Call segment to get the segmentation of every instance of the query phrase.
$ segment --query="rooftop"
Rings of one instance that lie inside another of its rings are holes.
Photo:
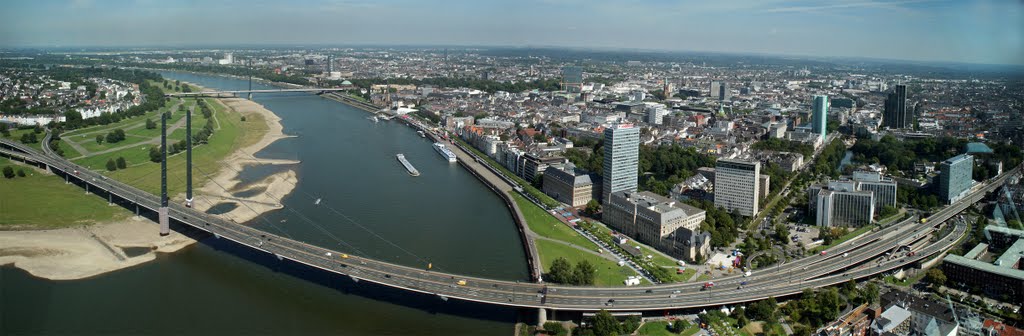
[[[985,144],[980,142],[972,142],[967,144],[965,149],[968,154],[989,154],[993,153],[993,150]]]
[[[989,263],[970,258],[966,256],[948,255],[942,261],[964,266],[981,271],[995,274],[1006,277],[1024,280],[1024,270],[1014,268],[1024,256],[1024,239],[1018,239],[1015,243],[1008,248],[997,260],[995,263]],[[976,255],[974,248],[967,256]]]

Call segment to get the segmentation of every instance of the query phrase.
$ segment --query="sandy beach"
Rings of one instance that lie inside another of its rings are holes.
[[[232,210],[222,214],[221,216],[239,223],[246,222],[268,211],[283,208],[279,201],[294,189],[297,180],[294,170],[290,169],[271,175],[260,181],[246,184],[244,189],[238,186],[243,182],[238,179],[238,174],[245,166],[256,165],[292,165],[300,162],[294,160],[256,159],[255,154],[275,141],[289,136],[284,135],[279,117],[257,103],[242,98],[229,98],[219,100],[229,108],[243,115],[259,114],[269,127],[266,134],[259,140],[234,152],[223,161],[225,167],[207,183],[197,190],[194,206],[197,210],[204,211],[220,203],[232,203],[239,205]],[[237,197],[232,194],[247,190],[264,190],[250,197]],[[178,196],[183,199],[184,195]]]
[[[54,280],[69,280],[86,278],[155,260],[157,253],[170,253],[195,243],[193,239],[172,231],[171,235],[160,237],[156,223],[144,218],[133,218],[72,228],[44,230],[0,231],[0,265],[12,264],[38,277]],[[245,166],[266,164],[277,165],[293,165],[299,162],[291,160],[255,159],[253,155],[280,138],[286,138],[279,117],[257,103],[239,98],[220,98],[219,103],[244,116],[260,115],[268,127],[266,133],[256,141],[237,150],[222,160],[223,167],[208,181],[196,190],[194,206],[197,210],[204,211],[219,203],[233,203],[239,206],[219,216],[241,223],[248,221],[268,211],[282,208],[279,200],[293,190],[297,181],[295,170],[287,169],[239,188],[238,174]],[[262,190],[251,197],[237,197],[231,194],[247,190]],[[183,202],[185,194],[180,194],[173,198]]]
[[[195,240],[175,232],[163,237],[159,236],[158,227],[147,218],[133,218],[90,226],[52,230],[22,231],[0,231],[0,265],[12,264],[38,277],[54,280],[69,280],[85,278],[144,263],[155,259],[155,252],[173,252],[192,244]],[[131,256],[124,249],[135,247],[150,249],[146,253]]]

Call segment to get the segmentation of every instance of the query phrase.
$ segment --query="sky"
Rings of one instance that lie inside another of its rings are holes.
[[[298,0],[288,1],[242,0],[210,1],[182,0],[7,0],[0,3],[0,47],[181,46],[223,46],[264,44],[287,45],[431,45],[563,47],[776,54],[800,56],[854,57],[991,64],[1024,64],[1024,0],[556,0]]]

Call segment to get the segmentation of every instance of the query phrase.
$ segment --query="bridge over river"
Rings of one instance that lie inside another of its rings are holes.
[[[226,239],[251,249],[274,255],[282,262],[296,262],[349,277],[356,281],[366,281],[404,290],[435,296],[498,305],[576,311],[593,311],[604,309],[615,311],[635,311],[713,307],[801,293],[804,289],[838,284],[853,279],[860,279],[921,262],[946,251],[966,234],[966,226],[944,223],[1006,182],[1008,177],[1020,171],[1018,166],[976,187],[967,197],[934,213],[925,220],[913,217],[896,224],[870,232],[856,239],[828,249],[822,254],[807,257],[773,268],[755,271],[750,277],[734,276],[717,279],[713,288],[704,290],[700,283],[680,283],[634,287],[580,287],[488,279],[440,272],[385,262],[337,251],[276,235],[177,204],[168,204],[168,215],[172,220],[208,232],[219,239]],[[103,191],[107,197],[118,198],[130,204],[156,213],[161,207],[161,198],[72,163],[51,152],[43,141],[44,153],[16,142],[0,138],[0,154],[48,169],[54,173],[93,192]],[[916,254],[887,258],[881,257],[893,247],[916,246]],[[939,237],[933,237],[933,231],[940,231]]]

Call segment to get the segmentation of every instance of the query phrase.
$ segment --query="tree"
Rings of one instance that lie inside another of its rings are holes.
[[[122,157],[118,157],[116,160],[116,167],[119,169],[125,169],[127,166],[126,160]]]
[[[593,217],[598,213],[600,212],[600,205],[598,201],[594,199],[592,199],[586,204],[585,211],[588,216]]]
[[[3,176],[6,178],[10,179],[14,177],[15,175],[15,173],[12,167],[8,166],[5,166],[3,169]]]
[[[33,130],[33,132],[37,134],[41,134],[43,132],[43,128],[40,124],[36,124]]]
[[[573,276],[573,270],[571,265],[568,260],[562,257],[560,257],[552,262],[548,275],[548,280],[551,282],[565,284],[569,284]]]
[[[808,336],[812,335],[812,331],[811,328],[805,325],[801,324],[797,325],[795,325],[793,329],[793,335],[798,336]]]
[[[619,322],[607,311],[602,309],[594,316],[593,329],[594,333],[599,336],[618,335],[621,331]]]
[[[874,303],[878,301],[879,297],[879,289],[877,285],[873,283],[869,283],[865,286],[863,296],[868,303]]]
[[[117,170],[116,162],[111,157],[106,163],[106,169],[109,171],[113,171]]]
[[[20,167],[17,171],[17,176],[20,177],[25,177],[26,175],[26,174],[23,169],[20,169]]]
[[[890,205],[884,205],[880,212],[879,217],[882,218],[887,218],[897,213],[898,209]]]
[[[28,133],[24,133],[21,138],[20,141],[25,144],[30,144],[38,142],[37,138],[35,133],[30,132]]]
[[[161,149],[160,151],[159,146],[152,146],[154,147],[150,147],[149,154],[150,160],[157,163],[161,162],[162,158]]]
[[[596,272],[596,268],[590,263],[586,260],[581,260],[576,266],[573,273],[572,285],[593,285],[595,280]]]
[[[940,286],[944,285],[947,279],[943,272],[938,268],[933,267],[927,271],[926,276],[926,280],[933,285]]]
[[[567,331],[561,323],[552,321],[550,321],[543,324],[543,330],[547,331],[549,335],[564,335]]]
[[[148,129],[155,129],[157,126],[155,120],[154,122],[151,118],[146,120],[145,128]]]
[[[97,144],[102,144],[104,141],[104,136],[102,135],[96,135],[95,140]]]

